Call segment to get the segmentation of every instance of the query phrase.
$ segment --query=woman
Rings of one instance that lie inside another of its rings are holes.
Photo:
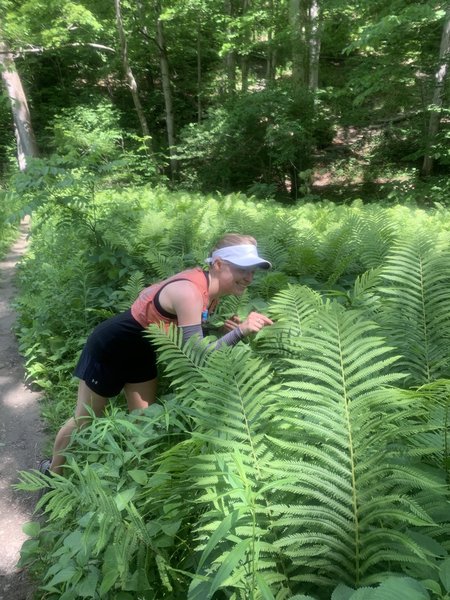
[[[196,334],[203,337],[201,324],[216,307],[220,297],[227,295],[241,295],[252,281],[256,268],[270,268],[272,264],[258,256],[256,242],[254,237],[228,233],[218,241],[208,259],[209,271],[204,271],[199,267],[184,271],[143,290],[129,310],[99,324],[90,335],[75,370],[75,374],[79,379],[78,398],[74,416],[65,423],[56,436],[52,460],[42,460],[38,469],[44,473],[52,472],[61,474],[65,459],[63,454],[74,430],[87,424],[91,418],[88,408],[100,417],[109,398],[118,395],[123,389],[129,411],[145,408],[156,400],[157,371],[155,350],[145,333],[149,323],[174,323],[183,330],[183,342]],[[242,322],[236,316],[225,322],[225,329],[229,332],[217,341],[216,348],[223,344],[234,345],[245,336],[257,332],[273,322],[267,317],[252,311]]]

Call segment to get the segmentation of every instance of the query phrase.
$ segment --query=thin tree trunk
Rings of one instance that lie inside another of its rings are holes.
[[[268,39],[266,59],[266,79],[270,82],[275,82],[276,62],[276,51],[273,47],[272,38],[273,40],[273,34],[272,30],[269,30],[268,35]]]
[[[150,36],[147,24],[146,12],[144,8],[143,4],[141,0],[136,0],[138,17],[141,25],[140,27],[140,31],[142,35],[142,42],[149,54],[152,50],[154,46],[154,41]],[[150,92],[153,93],[155,88],[154,76],[151,67],[148,62],[146,70],[147,75],[145,80],[150,89]],[[150,50],[150,40],[152,45]]]
[[[294,90],[299,91],[307,86],[308,80],[306,69],[307,65],[307,49],[305,35],[305,24],[306,20],[304,0],[289,0],[289,20],[291,35],[292,78],[294,86]]]
[[[134,105],[141,127],[147,149],[150,155],[153,153],[151,145],[151,137],[144,111],[139,97],[138,86],[128,59],[128,48],[123,23],[121,7],[121,0],[115,0],[116,22],[121,50],[122,64],[126,77],[127,82],[130,89]]]
[[[310,32],[308,43],[309,43],[309,90],[314,94],[318,91],[319,68],[319,64],[321,44],[321,21],[320,8],[318,0],[311,0],[311,4],[309,12]]]
[[[201,44],[201,34],[200,19],[197,30],[197,114],[198,124],[202,121],[203,117],[202,98],[202,67]]]
[[[32,157],[37,157],[38,151],[36,142],[31,122],[31,117],[25,92],[12,55],[5,43],[0,39],[0,68],[2,77],[8,96],[10,100],[15,132],[17,145],[17,157],[20,170],[25,170],[27,166],[27,158]]]
[[[431,148],[434,142],[439,129],[444,92],[445,80],[447,75],[450,50],[450,4],[448,5],[443,27],[440,47],[438,68],[435,74],[435,85],[433,93],[432,104],[428,128],[427,143],[427,147],[421,172],[425,175],[430,175],[433,167],[433,157],[431,154]]]
[[[247,92],[248,90],[248,84],[249,64],[249,60],[248,55],[242,55],[241,60],[241,88],[242,92]]]
[[[229,94],[234,94],[236,91],[236,65],[237,63],[235,50],[231,50],[227,52],[224,58],[224,62],[226,79],[226,92]],[[224,0],[224,11],[231,21],[233,15],[233,11],[232,2],[229,0]],[[232,39],[232,33],[230,29],[227,33],[228,39]]]
[[[241,88],[242,92],[247,92],[248,90],[249,61],[249,56],[247,51],[241,55]],[[242,15],[244,19],[248,12],[250,8],[250,0],[243,0],[242,9]],[[243,43],[244,47],[245,47],[250,45],[250,37],[245,27],[244,29],[243,36]]]
[[[229,94],[234,94],[236,91],[236,54],[234,50],[230,50],[227,54],[225,58],[225,65],[227,81],[226,89]]]
[[[166,127],[168,140],[170,160],[172,178],[176,175],[178,168],[178,164],[175,155],[175,135],[174,118],[172,96],[171,87],[169,66],[166,49],[163,22],[159,17],[160,13],[158,9],[156,20],[157,43],[159,50],[163,93],[165,105]]]
[[[267,40],[266,63],[266,78],[268,82],[273,82],[275,79],[276,52],[273,46],[273,25],[269,25],[267,33]],[[269,0],[267,8],[269,17],[269,23],[275,23],[275,17],[274,0]]]

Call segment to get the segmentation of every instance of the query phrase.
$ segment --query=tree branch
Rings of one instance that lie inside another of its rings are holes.
[[[19,57],[25,54],[32,53],[42,53],[69,47],[90,47],[98,50],[102,50],[111,52],[115,53],[117,51],[115,49],[104,45],[91,42],[82,43],[80,42],[75,42],[73,43],[63,44],[59,46],[43,47],[35,47],[17,50],[15,51],[10,50],[8,51],[0,51],[0,54],[9,54],[14,56],[14,58]]]

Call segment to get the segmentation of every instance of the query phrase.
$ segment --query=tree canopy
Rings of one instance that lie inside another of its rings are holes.
[[[24,137],[19,141],[28,154],[44,157],[61,153],[54,127],[65,117],[68,129],[71,115],[108,110],[116,116],[121,135],[116,142],[118,154],[124,149],[138,155],[143,176],[153,177],[155,171],[173,184],[204,191],[237,191],[296,199],[306,194],[322,165],[340,165],[339,158],[355,158],[355,141],[363,144],[362,177],[370,181],[387,167],[426,175],[446,173],[450,162],[448,114],[449,4],[443,1],[377,0],[369,3],[358,0],[198,0],[103,1],[31,0],[16,2],[1,0],[0,37],[4,86],[0,110],[2,172],[6,173],[14,142],[21,129],[20,118],[11,119],[18,99],[8,88],[6,75],[14,68],[30,113],[28,132],[35,135],[37,145],[30,150]]]

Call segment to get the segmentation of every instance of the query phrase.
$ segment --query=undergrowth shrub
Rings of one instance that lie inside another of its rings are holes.
[[[10,219],[11,201],[7,192],[0,190],[0,257],[4,255],[16,236],[17,234],[17,228],[18,224]]]

